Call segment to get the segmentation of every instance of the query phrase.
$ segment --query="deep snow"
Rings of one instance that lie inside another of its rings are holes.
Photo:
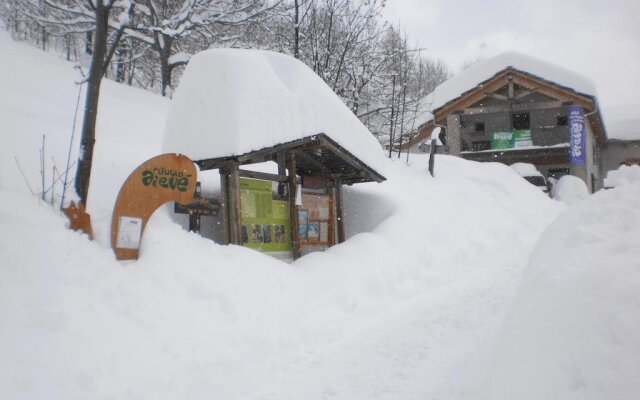
[[[166,207],[154,214],[143,237],[140,261],[117,263],[108,247],[108,222],[118,188],[132,169],[159,150],[168,101],[138,90],[105,81],[89,204],[96,233],[95,242],[65,228],[65,219],[29,194],[12,159],[36,159],[42,130],[47,127],[51,153],[64,159],[75,102],[75,71],[66,63],[0,36],[2,90],[0,117],[15,134],[2,149],[0,192],[0,398],[22,399],[45,398],[230,399],[477,398],[489,390],[500,391],[501,380],[513,367],[510,356],[513,331],[518,332],[518,319],[500,336],[502,321],[512,301],[530,254],[544,229],[565,209],[503,165],[475,163],[438,155],[435,178],[428,176],[426,157],[412,156],[410,167],[399,161],[384,160],[388,181],[361,185],[345,188],[347,241],[322,253],[313,253],[289,265],[244,247],[219,245],[184,230],[173,222]],[[606,229],[612,246],[601,248],[600,256],[616,255],[616,229]],[[22,162],[32,187],[38,185],[38,164]],[[625,207],[603,209],[623,224],[622,212],[638,208],[628,201]],[[585,203],[580,215],[598,214],[603,201]],[[617,351],[607,365],[615,367],[634,364]],[[630,327],[637,327],[638,308],[626,308]],[[540,392],[556,399],[566,394],[566,387],[558,384],[556,392]],[[601,342],[596,334],[589,343],[609,349],[612,342]],[[513,315],[532,292],[523,289]],[[612,191],[607,201],[614,205],[621,192]],[[36,67],[53,73],[25,75]],[[561,225],[553,235],[567,235],[567,225]],[[625,239],[625,249],[632,249],[635,235]],[[567,329],[549,330],[549,336],[567,334]],[[618,381],[610,380],[597,386],[599,392]],[[492,365],[494,347],[502,354]],[[639,354],[636,348],[627,347],[629,357]],[[563,261],[563,247],[553,247]],[[568,299],[554,293],[559,304]],[[593,313],[592,322],[603,316]]]

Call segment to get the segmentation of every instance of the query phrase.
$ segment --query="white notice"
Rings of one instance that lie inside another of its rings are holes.
[[[119,224],[117,236],[116,248],[127,249],[139,249],[142,224],[142,218],[122,216],[119,219]]]

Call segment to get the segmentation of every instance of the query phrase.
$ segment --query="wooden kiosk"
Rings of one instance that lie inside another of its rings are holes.
[[[383,150],[376,139],[325,82],[303,63],[290,56],[266,51],[230,49],[209,49],[191,58],[173,98],[165,126],[162,152],[186,155],[198,165],[201,171],[219,169],[221,180],[218,214],[213,237],[219,242],[246,246],[282,258],[295,259],[309,252],[322,250],[345,240],[342,212],[341,186],[362,182],[380,182],[386,179],[379,173],[385,162]]]
[[[323,133],[236,156],[201,160],[196,161],[201,170],[219,169],[221,177],[220,213],[224,242],[246,246],[265,251],[290,251],[293,259],[313,251],[323,250],[345,240],[341,192],[343,184],[351,185],[362,182],[381,182],[386,179]],[[241,169],[245,165],[263,163],[268,161],[276,162],[278,170],[277,174],[252,171]]]

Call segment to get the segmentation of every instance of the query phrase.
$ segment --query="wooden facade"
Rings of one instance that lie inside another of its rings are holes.
[[[604,147],[607,139],[603,121],[595,97],[518,69],[507,67],[453,99],[433,110],[433,119],[422,125],[419,130],[401,149],[408,151],[419,151],[419,145],[429,137],[436,126],[446,127],[446,135],[443,139],[445,153],[476,161],[490,161],[508,164],[523,162],[535,164],[542,173],[550,176],[559,171],[565,171],[583,179],[592,191],[596,190],[602,179],[599,162],[599,151]],[[587,122],[586,161],[584,166],[571,166],[569,155],[569,132],[566,120],[570,107],[581,106]],[[514,131],[520,129],[529,130],[532,146],[505,150],[493,147],[491,136],[492,132]],[[527,128],[517,127],[516,117],[526,116]],[[565,126],[559,124],[563,117]]]

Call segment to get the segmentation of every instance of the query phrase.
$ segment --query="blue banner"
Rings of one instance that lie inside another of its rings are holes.
[[[582,107],[578,106],[570,106],[568,110],[569,142],[570,146],[569,150],[570,154],[570,164],[573,166],[584,166],[586,163],[586,132],[585,119]]]

